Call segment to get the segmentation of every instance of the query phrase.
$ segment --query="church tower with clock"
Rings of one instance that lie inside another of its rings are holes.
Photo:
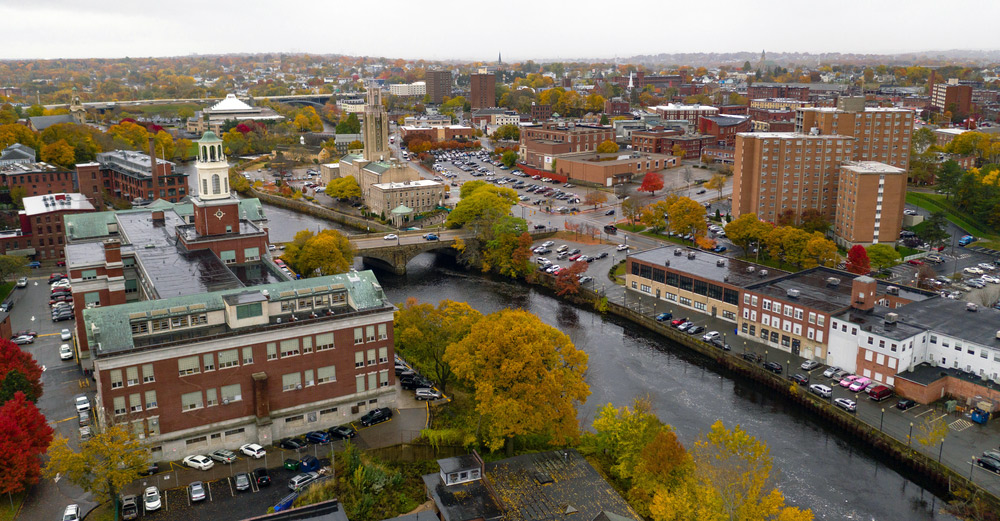
[[[206,131],[196,143],[198,149],[196,166],[198,195],[191,200],[194,208],[195,231],[202,237],[240,233],[239,201],[230,193],[228,172],[229,168],[223,149],[223,141],[210,131]]]

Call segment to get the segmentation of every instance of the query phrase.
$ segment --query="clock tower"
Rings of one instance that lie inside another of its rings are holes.
[[[198,194],[192,201],[194,208],[195,228],[199,236],[207,236],[239,233],[239,201],[230,194],[228,175],[229,166],[223,151],[223,142],[212,131],[207,131],[196,143],[198,152],[196,161]]]

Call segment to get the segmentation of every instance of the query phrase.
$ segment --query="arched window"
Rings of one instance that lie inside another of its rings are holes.
[[[213,163],[216,159],[216,147],[212,146],[214,147],[210,147],[209,152],[210,150],[210,159]]]
[[[217,194],[221,193],[220,178],[218,174],[214,174],[212,178],[212,182],[213,194]]]
[[[202,195],[207,195],[208,193],[208,183],[207,179],[202,179]]]
[[[217,145],[217,156],[220,161],[224,159],[223,156],[223,149],[221,144],[219,145]]]
[[[201,158],[202,162],[207,161],[208,157],[207,147],[203,145],[201,148]]]

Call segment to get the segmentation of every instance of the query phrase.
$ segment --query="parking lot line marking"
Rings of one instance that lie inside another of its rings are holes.
[[[207,481],[206,486],[208,490],[209,502],[213,501],[212,497],[211,488],[211,482],[208,482]]]
[[[946,414],[942,414],[940,417],[934,418],[930,421],[934,422],[938,421],[946,417],[948,415]]]
[[[933,413],[933,409],[928,409],[925,411],[915,415],[915,417],[919,417],[929,413]]]
[[[52,424],[56,424],[71,420],[77,418],[75,417],[69,417],[64,419],[51,421],[50,421],[46,423]]]
[[[61,333],[50,333],[46,334],[41,334],[37,336],[39,337],[43,337],[52,336],[61,335]]]
[[[231,493],[232,496],[235,497],[235,492],[233,488],[232,479],[231,477],[226,479],[229,485]]]

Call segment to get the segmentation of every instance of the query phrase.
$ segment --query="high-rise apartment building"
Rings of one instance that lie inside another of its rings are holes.
[[[834,230],[840,244],[869,244],[882,242],[891,243],[898,238],[902,225],[902,215],[901,210],[905,205],[906,181],[906,170],[878,162],[863,161],[847,163],[841,167],[837,194]]]
[[[854,140],[848,136],[836,135],[812,135],[797,133],[740,133],[736,139],[732,212],[735,217],[747,213],[756,213],[761,220],[776,222],[782,212],[791,209],[797,216],[810,209],[820,209],[832,223],[835,214],[839,172],[842,164],[850,159]]]
[[[913,111],[907,109],[887,108],[866,108],[862,97],[841,97],[836,108],[830,107],[819,107],[803,108],[796,110],[796,119],[795,132],[802,133],[837,134],[854,138],[850,160],[857,161],[876,161],[892,165],[907,171],[909,164],[910,140],[913,128]]]
[[[447,70],[431,70],[426,72],[425,78],[426,88],[426,93],[430,98],[430,103],[437,104],[443,103],[445,97],[450,97],[452,93],[452,78],[451,71]]]
[[[942,113],[946,112],[952,112],[953,116],[964,117],[971,113],[973,89],[971,85],[958,85],[956,80],[951,80],[947,83],[939,83],[933,85],[931,95],[931,104]]]
[[[471,89],[470,102],[472,110],[494,107],[496,106],[496,76],[492,73],[474,73],[470,75]]]

